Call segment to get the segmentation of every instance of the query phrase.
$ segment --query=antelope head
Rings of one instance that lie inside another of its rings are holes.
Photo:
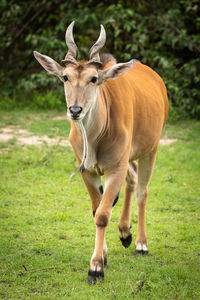
[[[106,33],[102,24],[99,37],[95,44],[91,48],[89,52],[89,60],[85,61],[77,61],[78,49],[74,41],[73,34],[74,21],[67,27],[65,38],[68,49],[67,54],[62,62],[66,66],[64,67],[51,58],[36,51],[34,51],[34,56],[43,67],[48,72],[59,77],[64,84],[65,96],[68,109],[67,114],[70,120],[76,121],[81,120],[85,117],[97,100],[98,90],[98,86],[107,80],[116,78],[132,67],[133,63],[132,61],[116,64],[105,70],[101,69],[102,64],[100,60],[99,51],[104,46],[106,39]]]

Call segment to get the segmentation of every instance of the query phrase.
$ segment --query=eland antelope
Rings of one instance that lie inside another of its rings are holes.
[[[137,252],[144,254],[148,252],[145,228],[145,210],[148,193],[147,189],[152,173],[161,133],[168,115],[168,100],[166,88],[160,76],[150,68],[136,60],[118,64],[111,54],[98,55],[100,50],[104,45],[106,40],[105,28],[101,25],[99,38],[89,51],[89,60],[77,61],[78,50],[73,37],[73,31],[74,21],[67,28],[66,34],[67,54],[62,62],[66,66],[62,66],[49,57],[34,51],[34,56],[43,67],[50,73],[59,77],[63,81],[68,110],[67,115],[71,122],[71,128],[69,139],[75,154],[81,175],[88,190],[92,204],[92,209],[96,227],[96,235],[95,248],[90,263],[88,274],[89,284],[104,278],[104,267],[107,263],[107,247],[105,237],[107,227],[111,217],[112,209],[117,200],[124,181],[126,181],[125,193],[122,211],[119,223],[119,237],[124,247],[129,247],[132,241],[130,220],[133,195],[136,190],[136,200],[138,208],[138,227],[135,245]],[[104,175],[105,181],[104,191],[101,182],[101,175]],[[134,161],[138,160],[138,164]]]

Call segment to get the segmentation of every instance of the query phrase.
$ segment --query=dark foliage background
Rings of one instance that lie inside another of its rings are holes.
[[[200,8],[198,0],[180,0],[176,1],[144,0],[137,1],[131,0],[107,0],[106,2],[94,0],[83,1],[79,0],[51,0],[34,0],[30,1],[24,0],[0,0],[0,43],[1,53],[0,57],[1,73],[0,81],[1,101],[7,107],[14,103],[19,106],[24,104],[29,105],[33,104],[40,107],[57,107],[65,105],[62,84],[54,77],[47,74],[33,57],[33,50],[49,55],[59,62],[63,59],[67,51],[64,39],[65,31],[71,21],[75,19],[74,37],[79,49],[80,58],[87,58],[88,50],[97,39],[101,23],[105,26],[107,34],[107,42],[103,51],[113,53],[118,61],[122,62],[135,57],[154,69],[159,73],[166,83],[170,100],[172,104],[171,113],[175,116],[184,116],[200,117],[200,77],[199,73],[200,67]]]

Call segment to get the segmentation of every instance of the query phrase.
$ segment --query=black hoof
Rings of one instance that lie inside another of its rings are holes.
[[[104,257],[104,267],[107,266],[107,257]]]
[[[88,273],[88,283],[91,284],[96,284],[94,283],[99,282],[103,281],[104,277],[104,273],[102,269],[102,271],[95,271],[89,270]]]
[[[148,251],[140,250],[136,250],[136,253],[139,255],[147,255],[148,253]]]
[[[125,238],[120,238],[121,241],[123,246],[126,248],[128,248],[130,245],[132,241],[132,234],[130,233],[128,237],[124,239]]]

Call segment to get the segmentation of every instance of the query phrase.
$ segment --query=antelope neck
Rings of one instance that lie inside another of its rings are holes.
[[[79,122],[79,129],[81,132],[83,139],[83,152],[82,161],[79,170],[82,172],[98,164],[96,155],[97,151],[98,143],[101,138],[105,133],[108,122],[108,115],[107,104],[104,98],[101,93],[100,88],[98,88],[97,96],[92,106],[86,116],[83,120]]]

